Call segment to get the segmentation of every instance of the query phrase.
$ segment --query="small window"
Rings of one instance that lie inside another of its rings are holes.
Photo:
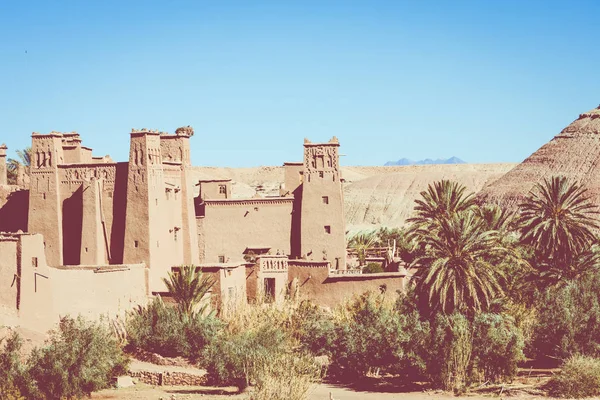
[[[322,200],[323,204],[329,204],[329,200],[328,196],[322,196]]]
[[[139,247],[139,241],[135,240],[137,241],[134,241],[134,247],[137,248]]]
[[[113,198],[113,191],[109,191],[108,193],[108,197],[111,198]]]
[[[324,175],[323,171],[319,171],[319,177],[322,178],[324,177]]]
[[[226,194],[226,185],[219,185],[219,193],[222,194]]]
[[[46,193],[43,193],[43,199],[46,199]]]
[[[156,206],[158,206],[158,198],[156,198],[155,201]]]
[[[174,241],[177,242],[178,238],[178,231],[176,228],[174,231]]]
[[[223,255],[219,255],[221,256],[218,256],[219,263],[225,263],[225,256]]]
[[[34,268],[38,268],[38,258],[36,257],[32,257],[32,267]]]
[[[85,247],[85,253],[88,253],[88,247]]]
[[[233,298],[235,294],[235,288],[233,287],[229,287],[228,290],[228,296],[229,298]]]
[[[324,226],[324,230],[326,234],[330,234],[331,232],[331,227],[327,225],[328,226]]]
[[[259,211],[259,208],[258,207],[254,207],[254,211]]]

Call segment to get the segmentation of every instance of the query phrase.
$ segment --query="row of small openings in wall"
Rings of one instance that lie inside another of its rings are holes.
[[[319,178],[324,178],[324,172],[322,171],[318,171]],[[336,174],[332,174],[332,178],[335,183],[336,180]],[[308,174],[308,182],[310,182],[311,174]]]

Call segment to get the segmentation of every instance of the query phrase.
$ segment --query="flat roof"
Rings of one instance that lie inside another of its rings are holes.
[[[233,180],[231,179],[200,179],[196,185],[197,186],[201,183],[219,182],[230,182]]]

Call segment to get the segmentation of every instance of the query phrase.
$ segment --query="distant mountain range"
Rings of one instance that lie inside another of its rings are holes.
[[[442,164],[462,164],[466,163],[466,162],[456,157],[452,157],[447,159],[438,159],[434,160],[430,159],[426,159],[417,161],[415,161],[405,158],[403,158],[397,161],[389,161],[384,164],[386,166],[392,166],[415,165],[419,165]]]

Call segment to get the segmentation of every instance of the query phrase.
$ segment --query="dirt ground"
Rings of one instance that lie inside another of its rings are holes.
[[[486,400],[493,398],[523,400],[543,400],[548,398],[522,393],[512,393],[507,396],[499,395],[502,388],[485,395],[470,395],[457,397],[452,394],[438,391],[410,391],[399,393],[387,391],[361,390],[354,389],[343,386],[330,384],[320,384],[314,386],[309,395],[307,400],[330,400],[330,395],[336,400],[391,400],[395,399],[410,400],[453,399]],[[234,388],[221,389],[202,387],[154,387],[142,384],[138,384],[133,387],[124,389],[109,389],[93,394],[91,399],[136,400],[148,399],[179,400],[195,400],[199,399],[208,400],[245,400],[250,398],[250,393],[237,394]]]

